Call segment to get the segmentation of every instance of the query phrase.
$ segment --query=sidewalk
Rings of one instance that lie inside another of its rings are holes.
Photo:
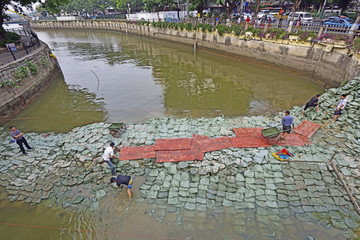
[[[39,45],[37,45],[36,39],[33,38],[29,36],[23,35],[21,37],[22,44],[23,43],[28,45],[27,49],[28,53],[25,50],[21,45],[21,47],[17,47],[17,50],[13,52],[14,55],[16,59],[17,60],[25,56],[29,53],[30,53],[39,47]],[[6,49],[2,50],[4,51],[0,51],[0,66],[6,65],[7,64],[15,60],[10,51]]]

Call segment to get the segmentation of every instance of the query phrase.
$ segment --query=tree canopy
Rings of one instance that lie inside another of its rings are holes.
[[[5,38],[5,31],[2,25],[3,25],[5,19],[9,19],[10,18],[6,13],[6,12],[10,6],[17,12],[21,13],[25,13],[24,12],[23,8],[32,9],[32,4],[33,4],[39,1],[35,0],[18,0],[14,1],[8,0],[0,0],[0,10],[1,8],[0,17],[0,40]],[[43,7],[50,13],[57,13],[61,11],[60,7],[63,6],[69,2],[71,1],[69,0],[46,0],[43,4],[42,2]]]
[[[66,6],[65,4],[64,10],[68,13],[75,12],[80,13],[84,12],[89,13],[95,10],[99,11],[104,12],[106,8],[110,7],[115,8],[117,8],[117,4],[116,0],[71,0]]]

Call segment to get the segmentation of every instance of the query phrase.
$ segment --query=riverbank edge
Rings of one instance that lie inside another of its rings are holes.
[[[52,55],[51,51],[47,44],[41,41],[41,47],[36,50],[32,53],[20,59],[0,67],[0,76],[2,80],[10,79],[14,79],[17,71],[24,67],[29,69],[28,64],[30,61],[38,67],[38,71],[35,73],[28,72],[27,76],[22,79],[18,86],[13,87],[5,86],[0,89],[0,112],[2,116],[0,122],[4,122],[11,118],[25,109],[28,105],[34,101],[44,93],[55,79],[61,74],[61,69],[56,57]]]
[[[355,55],[349,57],[347,47],[330,44],[313,43],[305,42],[299,42],[284,40],[244,39],[244,37],[227,34],[221,36],[216,32],[208,32],[166,29],[157,28],[150,26],[139,25],[119,22],[79,21],[49,21],[47,22],[31,22],[30,26],[35,29],[73,29],[104,30],[117,31],[155,38],[194,45],[194,48],[201,47],[253,59],[271,64],[288,68],[303,72],[321,80],[332,86],[337,86],[360,75],[360,66],[358,57]]]

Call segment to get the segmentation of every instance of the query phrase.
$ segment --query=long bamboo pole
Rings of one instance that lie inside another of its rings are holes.
[[[337,176],[341,182],[343,186],[351,200],[358,214],[360,215],[360,208],[356,200],[351,193],[349,189],[341,175],[334,162],[333,163],[333,159],[335,155],[335,153],[334,153],[330,161],[330,164],[333,168]]]

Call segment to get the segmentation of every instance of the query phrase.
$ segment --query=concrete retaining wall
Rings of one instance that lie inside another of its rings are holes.
[[[27,107],[27,105],[39,97],[47,88],[53,80],[57,78],[58,75],[61,71],[57,60],[50,56],[51,52],[46,44],[42,42],[42,45],[35,51],[23,58],[0,67],[0,82],[6,79],[11,80],[15,79],[14,72],[21,66],[26,66],[26,62],[31,61],[35,63],[39,68],[39,72],[33,75],[29,72],[28,76],[23,79],[19,87],[0,87],[0,116],[1,114],[0,122],[2,122],[6,119],[12,117]]]
[[[298,43],[287,40],[282,41],[272,41],[255,39],[251,40],[244,40],[243,37],[237,37],[232,35],[220,36],[216,33],[203,33],[199,31],[186,31],[167,29],[161,29],[148,26],[116,22],[83,21],[61,22],[51,21],[53,22],[32,22],[30,26],[34,28],[53,29],[63,28],[66,29],[99,29],[125,32],[184,43],[188,44],[192,44],[196,41],[197,46],[203,47],[262,61],[272,64],[279,65],[313,75],[314,77],[324,81],[332,86],[336,86],[345,80],[346,81],[360,75],[360,68],[359,59],[355,56],[351,57],[347,55],[347,49],[340,46],[334,46],[330,47],[323,44]]]

